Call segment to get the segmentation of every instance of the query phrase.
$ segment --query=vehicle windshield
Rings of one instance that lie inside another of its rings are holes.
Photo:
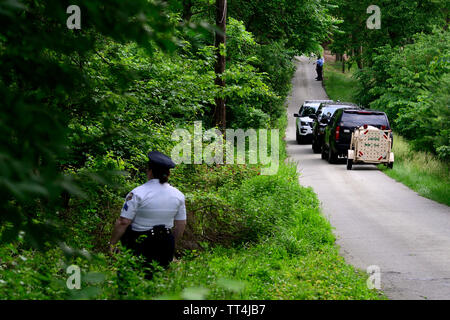
[[[340,109],[342,107],[327,107],[323,108],[319,117],[321,118],[319,119],[323,118],[324,115],[330,118],[332,117],[336,110]]]
[[[387,118],[384,114],[373,114],[367,113],[369,114],[357,113],[344,113],[341,120],[345,126],[350,127],[359,127],[365,125],[369,125],[378,127],[383,126],[389,129],[389,124]]]
[[[301,114],[299,115],[302,117],[307,117],[311,115],[314,115],[316,112],[317,108],[311,107],[304,107]]]

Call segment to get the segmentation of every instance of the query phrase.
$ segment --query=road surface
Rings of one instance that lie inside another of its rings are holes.
[[[293,87],[289,101],[288,114],[289,122],[286,134],[287,146],[290,161],[296,161],[300,177],[300,184],[312,187],[317,194],[321,202],[323,214],[328,218],[333,227],[341,253],[347,262],[364,271],[370,266],[375,265],[381,269],[381,288],[390,299],[450,299],[450,208],[420,196],[415,192],[385,175],[374,166],[355,165],[353,171],[347,171],[345,163],[331,165],[312,152],[311,145],[297,145],[295,141],[295,120],[293,116],[306,99],[327,99],[321,82],[315,81],[315,67],[312,60],[305,57],[296,58],[297,69],[293,82]]]

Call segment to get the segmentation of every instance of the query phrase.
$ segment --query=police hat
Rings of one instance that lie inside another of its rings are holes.
[[[175,167],[175,163],[167,156],[157,151],[153,151],[148,154],[149,162],[150,166],[158,166],[156,167],[171,169]]]

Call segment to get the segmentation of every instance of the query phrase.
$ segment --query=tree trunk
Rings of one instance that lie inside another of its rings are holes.
[[[216,24],[217,30],[215,34],[215,43],[217,59],[215,67],[215,71],[216,75],[215,84],[220,87],[225,87],[225,83],[222,77],[225,70],[226,59],[225,58],[224,52],[220,52],[225,49],[226,41],[226,28],[227,6],[227,0],[216,0]],[[215,117],[215,124],[224,132],[226,128],[226,112],[225,99],[221,97],[216,97],[215,100],[216,104]]]
[[[182,1],[183,9],[182,17],[184,21],[190,21],[191,18],[193,14],[192,13],[192,9],[193,3],[192,5],[192,0],[184,0]]]
[[[362,47],[357,48],[359,49],[353,49],[353,51],[357,65],[359,70],[363,69],[363,65],[362,56],[361,51],[362,53]]]

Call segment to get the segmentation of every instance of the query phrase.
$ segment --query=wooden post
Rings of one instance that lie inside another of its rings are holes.
[[[215,67],[215,71],[216,75],[215,84],[220,87],[225,87],[225,82],[221,77],[225,70],[226,59],[224,53],[223,55],[220,48],[225,48],[226,42],[226,29],[227,7],[227,0],[216,0],[216,26],[218,29],[215,34],[215,43],[217,59]],[[215,97],[216,107],[214,117],[215,123],[218,128],[224,132],[226,128],[226,110],[225,99],[220,97]]]

